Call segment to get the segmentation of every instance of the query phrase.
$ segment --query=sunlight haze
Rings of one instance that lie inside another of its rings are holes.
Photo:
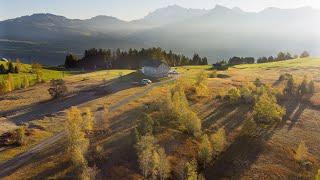
[[[93,0],[89,1],[85,0],[70,0],[66,1],[60,0],[5,0],[0,0],[1,7],[0,8],[0,20],[15,18],[20,16],[29,15],[36,13],[49,13],[56,14],[76,19],[87,19],[99,15],[105,15],[117,17],[117,18],[128,21],[142,18],[149,13],[161,7],[164,7],[172,5],[178,5],[186,8],[205,9],[213,9],[217,4],[231,8],[238,7],[246,11],[260,11],[268,7],[289,8],[296,8],[306,6],[319,9],[320,8],[320,4],[319,0],[254,0],[256,1],[248,0],[170,0],[134,0],[136,1],[124,0],[113,1],[107,0]]]

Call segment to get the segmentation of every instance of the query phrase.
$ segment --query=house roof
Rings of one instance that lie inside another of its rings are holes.
[[[154,67],[158,67],[162,64],[164,64],[168,65],[165,61],[157,59],[150,59],[148,60],[144,60],[141,65],[142,66]]]
[[[7,62],[9,61],[5,58],[1,58],[0,61],[4,61]]]

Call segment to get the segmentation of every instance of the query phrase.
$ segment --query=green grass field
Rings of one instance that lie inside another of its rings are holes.
[[[247,64],[234,66],[234,68],[239,69],[250,69],[269,68],[282,68],[301,67],[320,67],[320,59],[316,58],[304,58],[300,59],[300,58],[298,59],[297,59],[282,61],[268,63],[254,64]]]
[[[30,85],[34,85],[36,82],[36,74],[31,73],[31,65],[27,64],[21,64],[21,68],[20,72],[16,74],[12,74],[14,82],[14,89],[16,89],[20,88],[23,80],[23,77],[26,76],[28,77]],[[43,80],[46,82],[51,80],[52,79],[59,79],[63,78],[72,74],[72,72],[65,71],[61,71],[48,69],[44,67],[42,70],[43,76]],[[8,76],[8,74],[0,74],[0,82],[7,80]],[[4,64],[6,68],[6,63],[1,62],[0,64]],[[16,63],[13,64],[16,65]]]

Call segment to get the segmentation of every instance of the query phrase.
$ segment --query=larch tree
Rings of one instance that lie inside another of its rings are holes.
[[[185,168],[185,178],[183,179],[190,180],[197,180],[198,175],[197,172],[197,165],[195,160],[190,161],[192,162],[187,162]]]
[[[7,92],[10,92],[14,90],[15,88],[14,83],[14,79],[11,73],[9,73],[7,79]]]
[[[273,122],[275,120],[281,120],[284,115],[286,111],[285,108],[284,108],[277,104],[276,98],[266,93],[263,93],[259,98],[257,102],[254,107],[253,115],[254,119],[258,121],[258,122],[269,123]]]
[[[87,168],[87,162],[84,156],[87,150],[89,143],[87,139],[85,138],[85,134],[83,128],[83,118],[82,118],[80,110],[76,107],[72,107],[68,110],[67,114],[67,118],[65,126],[65,130],[67,135],[68,145],[68,152],[74,165],[78,168],[82,175],[82,171]]]
[[[84,130],[88,131],[92,131],[93,130],[94,122],[94,116],[91,110],[89,109],[91,108],[86,108],[85,111],[84,119],[83,123],[84,121],[83,126]]]
[[[156,158],[154,157],[155,147],[155,139],[154,137],[150,135],[145,135],[147,136],[142,136],[139,141],[136,145],[136,148],[138,156],[138,160],[140,168],[145,179],[156,173],[153,172],[157,163],[155,162]]]
[[[164,149],[163,148],[159,148],[158,150],[159,158],[158,175],[160,180],[164,180],[168,178],[170,173],[170,163]]]
[[[102,117],[102,122],[104,126],[106,129],[110,129],[110,116],[109,118],[110,114],[109,111],[109,107],[106,105],[103,106]]]
[[[208,96],[209,93],[207,85],[207,80],[208,76],[205,71],[203,71],[199,73],[196,78],[196,84],[195,82],[196,89],[195,87],[196,94],[197,96],[204,97]]]
[[[319,169],[315,178],[315,180],[320,180],[320,169]]]
[[[201,163],[202,164],[205,169],[206,167],[206,165],[211,162],[212,158],[213,150],[212,146],[207,135],[206,134],[201,137],[201,141],[199,147],[198,154],[198,158]]]
[[[294,158],[298,161],[303,161],[307,159],[308,153],[308,147],[307,149],[306,145],[304,141],[301,141],[299,144],[294,156]]]
[[[226,133],[224,128],[220,128],[216,133],[212,134],[210,139],[213,147],[216,154],[219,154],[225,147],[227,143],[226,134]]]
[[[28,76],[26,74],[25,76],[24,74],[23,79],[22,87],[25,88],[29,87],[30,83],[29,82]]]

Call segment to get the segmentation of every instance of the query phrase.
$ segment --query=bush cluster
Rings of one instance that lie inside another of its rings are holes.
[[[50,81],[50,88],[48,90],[49,94],[54,98],[58,98],[62,97],[66,95],[68,91],[66,84],[65,86],[65,81],[61,79],[54,79]]]
[[[170,163],[168,159],[164,149],[159,147],[160,146],[156,143],[156,139],[151,135],[145,135],[140,138],[137,142],[135,146],[137,152],[138,158],[139,166],[145,179],[165,179],[169,177],[170,173]]]
[[[254,107],[253,114],[254,119],[257,121],[261,123],[271,123],[277,120],[282,120],[282,119],[286,112],[284,108],[277,104],[277,101],[275,97],[269,94],[265,93],[259,97]]]

